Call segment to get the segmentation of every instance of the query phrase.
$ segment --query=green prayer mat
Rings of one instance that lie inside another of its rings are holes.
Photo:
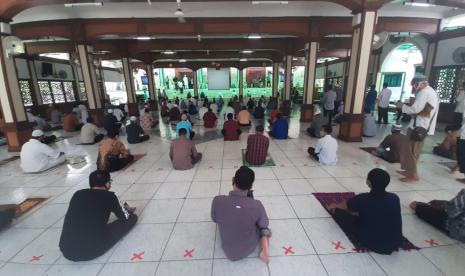
[[[271,156],[268,152],[266,159],[266,160],[263,164],[259,165],[254,165],[250,164],[246,161],[245,152],[246,154],[246,149],[242,149],[242,157],[243,165],[249,167],[265,167],[276,166],[276,165]]]

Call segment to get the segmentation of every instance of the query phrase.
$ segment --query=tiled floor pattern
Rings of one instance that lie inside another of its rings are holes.
[[[465,275],[465,245],[453,240],[416,218],[408,208],[408,203],[413,200],[449,199],[464,187],[453,179],[459,175],[452,175],[436,162],[442,159],[427,153],[422,155],[420,166],[422,181],[417,184],[405,184],[398,181],[395,172],[399,165],[384,162],[358,149],[359,146],[376,146],[389,128],[381,125],[378,137],[367,139],[362,143],[339,143],[339,161],[337,166],[329,167],[320,166],[307,157],[306,148],[317,141],[303,134],[308,124],[298,123],[298,114],[291,121],[290,139],[283,141],[271,140],[270,152],[277,164],[273,167],[255,168],[256,180],[254,187],[256,198],[262,201],[268,213],[273,234],[270,247],[271,263],[267,265],[258,260],[258,250],[244,260],[236,262],[228,261],[222,251],[217,227],[210,219],[210,204],[214,195],[227,194],[231,187],[231,178],[241,162],[240,149],[245,147],[246,135],[241,135],[241,141],[224,143],[221,139],[202,138],[215,136],[214,130],[206,131],[196,125],[198,148],[205,158],[193,169],[188,171],[173,171],[168,156],[171,127],[162,125],[149,142],[128,147],[135,153],[147,153],[145,157],[125,171],[113,174],[113,190],[121,199],[136,207],[139,220],[136,226],[128,235],[106,254],[90,262],[73,263],[63,258],[58,247],[61,229],[68,202],[75,191],[88,186],[87,175],[95,168],[96,146],[76,147],[74,138],[58,143],[57,147],[65,151],[83,152],[88,157],[87,164],[75,167],[63,166],[39,175],[25,175],[20,172],[18,160],[0,167],[0,203],[18,203],[28,196],[46,196],[50,199],[15,223],[12,227],[0,233],[0,275],[10,276],[17,275],[64,275],[68,276],[115,275],[159,276],[164,275],[254,275],[368,275]],[[399,195],[402,205],[404,235],[423,250],[399,253],[387,256],[370,253],[354,253],[350,242],[311,194],[315,192],[363,192],[368,190],[365,182],[366,172],[375,167],[385,168],[392,174],[392,182],[389,189]],[[442,133],[429,140],[424,152],[430,151],[433,143],[441,139]],[[431,246],[428,240],[434,240],[438,245]],[[0,158],[8,155],[2,149]]]

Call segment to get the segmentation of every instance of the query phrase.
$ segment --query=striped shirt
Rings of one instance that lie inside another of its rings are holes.
[[[246,158],[247,162],[253,165],[258,165],[263,164],[266,160],[269,144],[269,139],[263,135],[261,134],[252,134],[254,135],[249,135],[247,141],[247,149]]]

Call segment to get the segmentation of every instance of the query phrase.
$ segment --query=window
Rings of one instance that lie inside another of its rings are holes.
[[[456,67],[443,67],[436,70],[436,89],[439,96],[441,102],[448,103],[452,103],[455,101],[454,88],[456,73]]]
[[[87,100],[87,96],[84,82],[79,82],[79,96],[81,101],[85,101]]]
[[[43,104],[59,103],[72,102],[76,101],[74,94],[74,88],[72,82],[62,81],[38,81],[41,99]]]
[[[19,85],[20,91],[24,106],[28,107],[33,105],[33,102],[31,90],[31,84],[29,80],[19,80]]]
[[[388,84],[389,87],[401,87],[402,85],[402,81],[404,73],[385,73],[383,82]]]

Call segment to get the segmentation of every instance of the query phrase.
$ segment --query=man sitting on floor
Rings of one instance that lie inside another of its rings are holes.
[[[278,113],[275,121],[274,122],[271,127],[271,131],[269,133],[270,136],[276,139],[287,139],[288,137],[288,130],[289,126],[286,120],[282,117],[280,113]]]
[[[80,139],[80,143],[86,145],[91,145],[100,142],[104,137],[104,135],[100,133],[98,128],[94,123],[94,121],[92,117],[87,117],[87,122],[81,129]]]
[[[217,116],[215,114],[210,107],[208,110],[209,111],[205,113],[203,117],[204,125],[205,128],[214,128],[217,120]]]
[[[113,115],[113,111],[112,109],[108,109],[107,113],[104,117],[104,128],[107,132],[107,134],[111,136],[115,136],[119,135],[119,131],[121,127],[121,123],[117,121],[116,117]]]
[[[208,112],[208,107],[207,109],[206,104],[204,104],[200,107],[199,112],[199,119],[203,119],[203,116],[206,115],[204,114]]]
[[[146,108],[144,111],[144,113],[141,117],[140,122],[140,124],[145,133],[147,134],[149,133],[151,129],[155,128],[158,124],[159,123],[158,120],[155,120],[152,115],[152,111],[150,109]]]
[[[10,225],[15,216],[19,206],[15,204],[8,204],[4,205],[0,205],[0,230],[2,230]]]
[[[421,219],[440,230],[446,233],[451,237],[465,243],[465,189],[462,189],[451,201],[439,200],[433,200],[427,203],[418,202],[414,201],[410,203],[410,207],[420,219]]]
[[[190,140],[186,137],[187,135],[187,130],[184,128],[179,128],[178,133],[179,137],[171,142],[169,155],[173,165],[174,169],[179,170],[187,170],[192,169],[194,164],[200,161],[202,157],[202,154],[197,152],[194,142]]]
[[[315,108],[314,115],[312,122],[310,126],[307,130],[307,133],[312,137],[317,138],[321,138],[320,133],[322,126],[326,124],[327,123],[327,119],[326,119],[318,108]]]
[[[366,137],[372,137],[376,136],[377,132],[377,128],[376,124],[375,119],[371,113],[367,113],[364,115],[363,128],[363,136]]]
[[[70,113],[66,115],[63,119],[63,130],[67,132],[71,132],[78,131],[82,128],[83,124],[81,123],[80,122],[75,112],[70,112]]]
[[[31,139],[23,145],[20,153],[21,165],[22,170],[26,173],[37,173],[45,171],[49,169],[57,166],[64,163],[66,160],[63,152],[60,152],[41,142],[44,137],[43,131],[39,130],[33,130]]]
[[[242,132],[240,128],[239,124],[237,121],[233,120],[234,114],[232,113],[228,113],[227,116],[227,121],[224,122],[222,131],[221,131],[224,137],[224,141],[234,141],[239,140],[239,137]]]
[[[116,139],[116,135],[108,133],[106,138],[100,143],[99,148],[97,163],[97,168],[100,170],[105,170],[109,172],[117,171],[122,169],[134,160],[134,156],[130,154],[130,153],[120,141]]]
[[[62,120],[63,115],[61,111],[60,111],[58,106],[54,106],[53,109],[50,114],[51,122],[50,120],[50,125],[51,127],[55,127],[62,126]]]
[[[336,165],[337,161],[337,149],[338,147],[337,140],[331,136],[332,131],[332,127],[329,125],[324,125],[319,133],[322,138],[319,139],[315,148],[309,146],[308,152],[310,156],[317,160],[322,165]]]
[[[126,126],[127,140],[129,144],[135,144],[143,142],[149,140],[149,135],[146,135],[144,131],[140,125],[137,121],[137,119],[135,116],[131,116],[130,118],[130,122],[131,123]]]
[[[243,106],[241,111],[238,114],[238,119],[240,126],[250,126],[251,124],[250,118],[250,114],[246,107],[247,106]]]
[[[255,109],[253,113],[253,115],[255,118],[256,119],[264,119],[264,116],[265,110],[260,103],[255,108]]]
[[[66,259],[73,261],[88,261],[96,258],[102,255],[110,249],[130,231],[137,222],[137,215],[133,214],[135,208],[129,207],[126,203],[122,207],[114,192],[110,191],[112,182],[109,172],[96,170],[89,175],[89,181],[90,189],[83,189],[75,192],[71,200],[64,220],[62,232],[59,244],[60,249]],[[117,218],[114,222],[108,223],[111,212],[115,214]]]
[[[350,234],[364,246],[370,250],[379,254],[389,254],[398,249],[401,244],[403,239],[402,232],[402,221],[399,196],[385,191],[390,181],[390,177],[387,172],[379,168],[375,168],[368,173],[367,184],[370,188],[370,192],[360,194],[346,201],[336,204],[332,204],[328,207],[333,213],[334,219],[345,233]]]
[[[224,195],[217,196],[212,200],[211,215],[212,220],[218,224],[222,247],[228,259],[235,261],[245,258],[255,251],[259,242],[261,246],[260,259],[268,264],[269,260],[269,239],[271,236],[267,214],[262,203],[258,200],[254,200],[251,190],[255,177],[253,170],[242,165],[236,172],[232,180],[232,185],[233,189],[228,196]]]
[[[453,126],[447,126],[445,130],[447,134],[442,143],[437,145],[433,149],[433,153],[440,156],[451,159],[456,160],[457,134],[457,130],[453,128],[455,127]]]
[[[192,129],[192,124],[188,121],[188,117],[187,114],[182,114],[181,119],[182,120],[178,122],[176,126],[176,133],[178,138],[179,136],[179,129],[183,128],[186,129],[187,133],[187,137],[190,141],[194,137],[195,133]]]
[[[402,145],[405,141],[406,136],[401,133],[401,125],[394,124],[391,128],[391,134],[385,137],[384,139],[374,152],[374,154],[387,161],[392,163],[396,163],[400,162],[400,152]]]
[[[258,125],[255,129],[256,134],[249,135],[247,141],[246,160],[249,164],[254,165],[260,165],[265,163],[268,152],[269,143],[269,139],[263,135],[264,129],[263,125]]]

